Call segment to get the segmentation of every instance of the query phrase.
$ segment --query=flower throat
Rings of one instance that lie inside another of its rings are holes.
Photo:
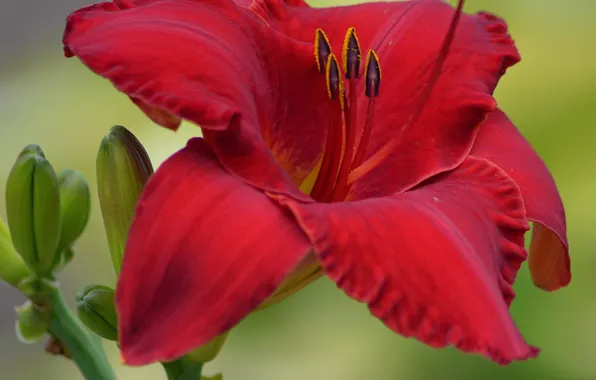
[[[379,165],[399,144],[405,131],[418,121],[439,78],[462,13],[464,0],[459,0],[432,71],[423,91],[407,121],[387,143],[365,160],[368,145],[372,131],[375,113],[375,100],[379,95],[382,74],[379,57],[373,49],[369,50],[367,56],[363,72],[365,81],[364,92],[368,102],[364,124],[360,131],[360,139],[356,145],[357,125],[358,120],[357,107],[358,96],[357,85],[361,77],[361,53],[360,44],[354,27],[349,28],[345,36],[342,50],[343,78],[337,58],[332,51],[330,41],[322,29],[317,29],[315,33],[314,54],[319,72],[325,75],[327,89],[330,101],[329,110],[329,122],[325,147],[319,171],[310,194],[313,199],[320,202],[333,202],[345,200],[353,183]],[[344,83],[344,78],[348,85],[347,92]]]

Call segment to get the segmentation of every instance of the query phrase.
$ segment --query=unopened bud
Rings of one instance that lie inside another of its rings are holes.
[[[33,144],[31,144],[22,149],[18,157],[19,158],[23,156],[28,154],[32,154],[41,156],[45,158],[45,155],[43,151],[39,145]]]
[[[117,316],[114,304],[114,290],[108,287],[99,285],[89,285],[76,295],[77,307],[77,312],[80,320],[94,333],[106,339],[116,341],[118,337],[117,330]]]
[[[14,248],[11,239],[8,229],[4,223],[0,219],[0,280],[1,280],[15,287],[17,287],[22,280],[30,275],[30,271],[25,264]]]
[[[222,348],[227,338],[228,333],[227,332],[218,336],[209,342],[203,345],[188,353],[186,357],[190,360],[197,363],[206,363],[212,361],[218,355]]]
[[[82,174],[78,171],[68,169],[61,172],[58,177],[60,189],[60,198],[62,222],[62,227],[60,243],[59,245],[60,249],[68,249],[77,240],[84,230],[89,219],[90,213],[90,193],[88,185]]]
[[[58,182],[53,168],[43,155],[40,148],[35,146],[29,146],[22,151],[9,175],[6,187],[6,204],[8,223],[14,247],[21,256],[28,267],[36,273],[42,275],[47,274],[52,268],[57,251],[61,230],[60,207],[60,199]]]
[[[16,309],[17,316],[16,329],[17,336],[22,343],[34,343],[43,337],[46,333],[51,323],[51,311],[34,304],[30,301],[27,301],[26,303]]]
[[[146,182],[153,173],[153,168],[147,153],[141,144],[132,133],[122,126],[114,126],[106,137],[102,139],[97,158],[97,174],[98,190],[102,214],[109,247],[115,271],[119,273],[129,228],[132,221],[139,196]]]

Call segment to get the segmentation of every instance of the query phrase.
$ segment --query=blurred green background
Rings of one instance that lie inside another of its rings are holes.
[[[594,255],[596,228],[596,104],[596,0],[468,0],[466,11],[487,10],[506,18],[524,60],[504,77],[496,94],[502,108],[506,111],[545,160],[556,179],[566,206],[574,276],[571,286],[554,294],[545,293],[533,287],[524,265],[515,288],[518,294],[511,310],[527,341],[544,349],[539,359],[500,367],[480,357],[464,355],[452,349],[434,350],[391,333],[362,306],[350,300],[326,280],[321,280],[279,306],[251,315],[234,330],[220,356],[206,367],[205,374],[223,371],[225,380],[325,380],[395,379],[432,380],[452,378],[461,380],[490,379],[596,380],[596,259]],[[116,92],[108,82],[94,75],[74,59],[63,59],[60,40],[64,19],[70,10],[86,4],[84,0],[70,0],[42,6],[41,0],[32,0],[27,4],[9,0],[2,8],[0,47],[0,184],[3,189],[10,168],[18,152],[29,143],[40,144],[57,170],[69,167],[82,170],[95,190],[95,155],[101,138],[113,124],[124,124],[139,137],[157,165],[199,131],[187,124],[176,134],[153,125],[125,96]],[[43,344],[21,345],[14,335],[14,306],[22,302],[22,297],[8,286],[0,285],[0,380],[36,379],[67,380],[82,378],[73,364],[44,354]],[[92,222],[77,247],[75,259],[60,278],[71,305],[76,290],[91,282],[114,286],[115,281],[105,240],[98,204],[94,199]],[[105,343],[121,379],[165,379],[160,366],[128,369],[120,365],[115,344]],[[341,4],[337,0],[312,2],[316,6]],[[4,217],[4,197],[0,197],[0,215]]]

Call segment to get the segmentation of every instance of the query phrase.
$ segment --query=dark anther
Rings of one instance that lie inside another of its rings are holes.
[[[327,61],[326,70],[326,79],[329,96],[332,100],[338,99],[340,95],[342,89],[341,88],[342,84],[341,81],[339,68],[337,60],[334,54],[330,54]]]
[[[315,33],[315,57],[318,69],[320,73],[324,74],[326,69],[328,59],[331,54],[331,47],[328,38],[322,29],[317,29]]]
[[[355,28],[351,27],[346,34],[344,41],[343,50],[343,61],[345,73],[345,78],[349,79],[353,78],[356,79],[360,76],[360,72],[361,54],[359,42],[355,32]]]
[[[370,98],[371,97],[377,97],[379,94],[381,75],[381,69],[378,56],[373,50],[370,50],[367,57],[366,67],[365,74],[365,95]]]

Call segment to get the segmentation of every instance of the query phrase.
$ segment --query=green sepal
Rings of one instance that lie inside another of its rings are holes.
[[[199,347],[188,353],[185,357],[190,361],[200,363],[206,363],[212,361],[218,355],[222,348],[227,338],[228,334],[227,332],[216,337],[207,343]]]
[[[36,305],[30,301],[26,301],[22,306],[15,308],[17,314],[16,331],[17,336],[20,341],[27,344],[36,342],[40,339],[45,336],[50,326],[52,317],[51,312],[47,307]]]

